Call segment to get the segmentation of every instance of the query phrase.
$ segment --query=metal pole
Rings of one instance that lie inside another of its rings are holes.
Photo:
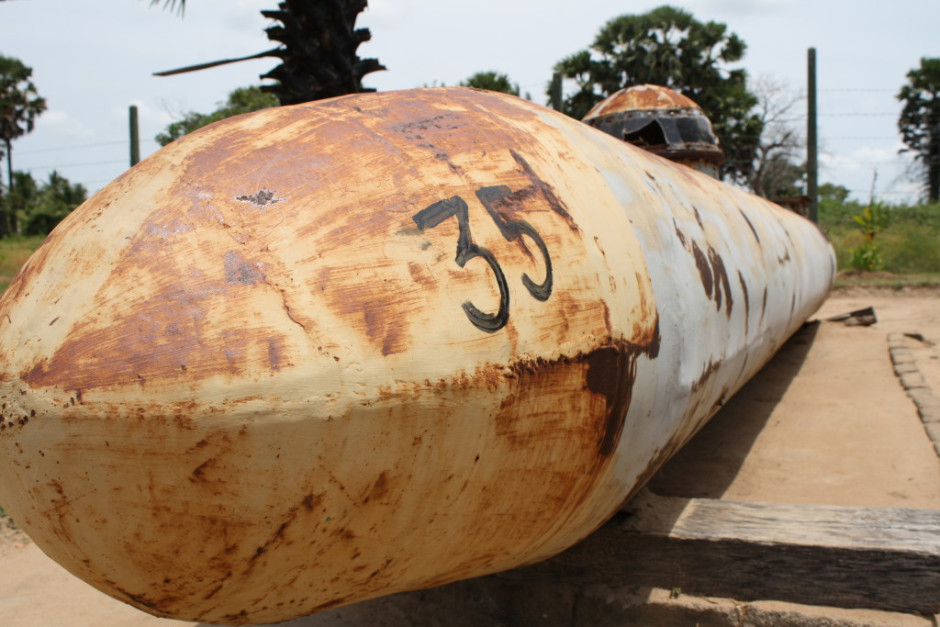
[[[131,105],[129,109],[130,143],[130,165],[133,166],[140,161],[139,139],[138,118],[138,110],[136,105]]]
[[[808,101],[807,130],[807,194],[810,199],[810,219],[818,224],[818,171],[817,148],[817,111],[816,88],[816,48],[808,48],[808,54],[807,83]]]

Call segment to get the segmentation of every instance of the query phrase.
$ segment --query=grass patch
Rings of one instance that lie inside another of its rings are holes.
[[[900,290],[906,288],[940,288],[940,273],[914,273],[899,275],[886,272],[863,272],[855,270],[846,270],[838,273],[834,285],[835,289],[850,287],[862,287]]]
[[[905,281],[934,285],[940,277],[940,204],[889,207],[887,224],[877,232],[873,240],[884,263],[883,269],[890,277],[880,273],[846,274],[842,279],[854,283],[863,282],[884,283],[884,287],[891,287],[894,283]],[[820,202],[820,226],[827,233],[836,251],[837,266],[840,271],[851,269],[852,251],[866,242],[865,237],[852,216],[861,214],[865,207],[857,203]],[[866,279],[865,274],[874,275]]]
[[[11,519],[2,506],[0,506],[0,531],[5,526],[10,529],[16,529],[18,528],[14,521]]]
[[[4,291],[26,261],[44,240],[46,236],[18,236],[0,239],[0,294]]]

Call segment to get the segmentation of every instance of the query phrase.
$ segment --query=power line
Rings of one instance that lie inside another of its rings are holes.
[[[895,159],[883,160],[858,160],[852,159],[850,165],[875,165],[896,164],[899,162]],[[826,167],[846,167],[845,165],[835,164],[829,163]]]
[[[866,117],[889,116],[895,116],[899,114],[896,112],[846,112],[844,113],[823,113],[817,114],[821,117]]]
[[[92,162],[61,164],[52,165],[30,166],[27,167],[28,170],[48,170],[69,167],[78,167],[103,165],[126,164],[127,160],[123,159],[121,160],[116,160]]]
[[[96,189],[101,189],[106,185],[110,183],[116,179],[107,179],[103,180],[98,180],[89,182],[85,181],[80,182],[85,188],[89,190]]]
[[[817,117],[878,117],[895,116],[895,113],[866,113],[860,112],[858,113],[819,113]],[[788,118],[775,120],[772,122],[779,123],[785,123],[789,124],[802,123],[806,121],[806,115],[792,118]]]
[[[127,140],[121,140],[119,141],[112,141],[62,147],[40,149],[24,150],[18,150],[16,154],[28,154],[70,150],[81,149],[89,147],[96,147],[122,144],[126,144]]]
[[[894,195],[906,195],[912,193],[908,191],[897,191],[885,190],[883,191],[877,191],[875,196]],[[869,189],[850,189],[847,191],[854,193],[864,194],[868,194],[872,191]]]
[[[20,155],[25,154],[41,153],[59,151],[64,151],[82,149],[86,148],[128,144],[128,140],[124,139],[125,140],[118,140],[85,144],[60,147],[39,149],[23,150],[17,150],[16,153]],[[150,139],[145,139],[144,142],[156,143],[156,140]]]
[[[832,88],[818,89],[822,92],[876,92],[880,93],[887,92],[893,93],[897,89],[881,88],[855,88],[839,87],[837,88]]]

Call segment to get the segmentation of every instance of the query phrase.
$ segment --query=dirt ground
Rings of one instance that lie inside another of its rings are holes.
[[[892,333],[920,334],[923,339],[907,339],[917,366],[935,395],[940,395],[940,289],[872,290],[854,288],[835,291],[813,319],[821,319],[873,305],[879,321],[872,327],[849,327],[828,321],[805,327],[651,482],[652,491],[664,495],[772,502],[940,509],[940,461],[913,405],[899,383],[888,357],[887,336]],[[171,627],[196,624],[154,618],[100,593],[75,578],[42,554],[23,534],[0,521],[0,625],[19,627],[68,625],[73,627],[115,625],[130,627],[164,626]],[[431,621],[422,621],[420,592],[328,612],[283,625],[302,626],[445,624],[472,624],[466,616],[442,623],[440,613]],[[867,611],[831,610],[832,624],[936,625],[928,619]]]
[[[653,491],[664,495],[717,498],[730,500],[854,506],[940,508],[940,462],[914,406],[898,381],[888,355],[887,335],[894,333],[922,334],[924,341],[905,338],[917,365],[935,394],[940,393],[940,290],[873,291],[854,288],[834,293],[814,317],[818,321],[872,305],[879,321],[869,328],[828,322],[804,328],[660,473],[651,484]]]

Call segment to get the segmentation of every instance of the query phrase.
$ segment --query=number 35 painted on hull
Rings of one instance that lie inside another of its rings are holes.
[[[471,301],[465,301],[462,305],[464,312],[473,325],[486,332],[496,332],[507,324],[509,316],[510,294],[505,274],[491,251],[473,241],[470,229],[468,204],[459,196],[453,196],[433,203],[414,215],[413,219],[419,230],[435,227],[451,217],[456,217],[459,228],[457,250],[455,261],[462,268],[474,258],[482,257],[490,267],[496,279],[500,295],[499,309],[495,314],[481,311]],[[498,211],[498,205],[512,195],[511,189],[504,184],[477,189],[476,195],[507,241],[521,241],[521,236],[525,235],[535,242],[544,260],[546,278],[540,283],[536,283],[526,274],[522,274],[522,283],[533,298],[545,302],[551,295],[553,279],[551,259],[545,242],[534,228],[526,221],[508,219]]]

